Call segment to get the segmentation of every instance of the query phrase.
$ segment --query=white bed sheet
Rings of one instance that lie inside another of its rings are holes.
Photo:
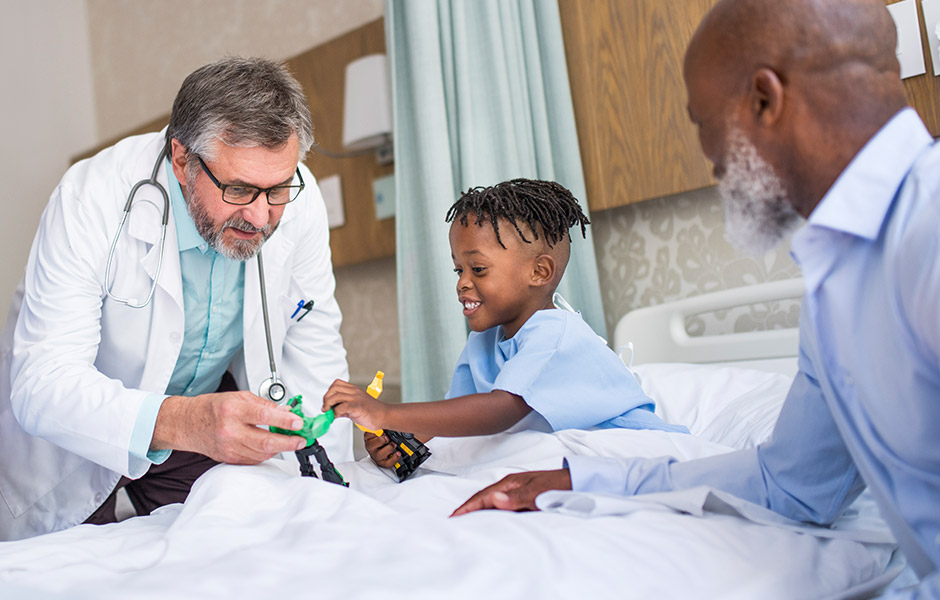
[[[661,432],[620,430],[566,431],[551,434],[532,432],[430,442],[434,455],[412,480],[399,484],[368,460],[337,465],[353,486],[349,489],[297,476],[296,461],[274,461],[253,467],[219,466],[202,476],[185,504],[168,506],[151,515],[108,526],[83,526],[29,540],[0,543],[0,596],[86,598],[221,598],[278,597],[365,598],[388,593],[416,598],[624,597],[629,598],[821,598],[864,585],[884,574],[895,546],[866,496],[838,524],[847,537],[825,537],[783,524],[767,525],[719,507],[701,490],[626,507],[617,499],[571,494],[544,497],[554,511],[521,514],[486,511],[450,520],[447,515],[474,491],[513,471],[557,468],[566,452],[604,456],[674,456],[683,460],[727,451],[731,448],[699,437]],[[705,411],[696,413],[703,426],[709,419]],[[594,509],[585,511],[585,498]]]

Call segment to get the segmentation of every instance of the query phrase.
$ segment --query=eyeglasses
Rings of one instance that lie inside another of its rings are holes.
[[[264,189],[252,186],[233,184],[222,184],[211,172],[201,157],[196,155],[200,165],[210,179],[222,192],[222,198],[224,202],[234,205],[248,205],[255,201],[261,193],[265,193],[268,204],[273,206],[284,205],[296,199],[305,186],[303,179],[298,167],[296,174],[299,184],[279,185]]]

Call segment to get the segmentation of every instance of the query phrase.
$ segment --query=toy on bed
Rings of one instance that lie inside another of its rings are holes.
[[[314,456],[320,468],[320,477],[325,481],[348,487],[348,484],[337,470],[328,456],[326,451],[316,439],[326,434],[335,418],[334,412],[331,410],[314,417],[307,417],[302,410],[302,395],[296,395],[288,401],[291,411],[303,420],[303,424],[300,430],[288,430],[275,427],[271,427],[271,432],[304,437],[308,443],[306,447],[295,452],[300,466],[301,476],[316,477],[316,473],[310,462],[310,455]]]
[[[394,468],[399,481],[402,482],[413,474],[417,468],[431,456],[430,450],[419,440],[409,433],[381,429],[377,430],[367,429],[360,425],[356,424],[359,429],[372,434],[378,437],[383,435],[387,436],[389,440],[400,452],[399,461],[395,463]],[[376,399],[381,395],[383,387],[384,372],[378,371],[373,380],[366,390],[369,395]]]

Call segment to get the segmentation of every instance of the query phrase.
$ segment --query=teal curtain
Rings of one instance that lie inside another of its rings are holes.
[[[587,202],[564,51],[557,0],[385,0],[386,33],[393,85],[396,198],[397,283],[401,340],[403,397],[407,402],[442,399],[468,332],[457,298],[445,216],[448,208],[466,189],[519,177],[557,181],[572,191],[587,212]],[[586,240],[573,230],[572,255],[559,291],[599,334],[606,337],[593,243],[590,231]]]

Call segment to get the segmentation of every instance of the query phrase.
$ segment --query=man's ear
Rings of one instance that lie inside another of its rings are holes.
[[[557,266],[554,257],[548,254],[542,254],[534,258],[533,267],[530,285],[537,287],[547,285],[553,281],[556,271]]]
[[[753,73],[751,95],[751,110],[756,122],[762,125],[772,125],[778,121],[782,115],[784,103],[784,86],[779,76],[772,68],[762,67]]]
[[[185,146],[175,138],[171,138],[171,151],[170,162],[175,176],[181,187],[185,188],[187,184],[186,170],[187,164],[187,151]]]

